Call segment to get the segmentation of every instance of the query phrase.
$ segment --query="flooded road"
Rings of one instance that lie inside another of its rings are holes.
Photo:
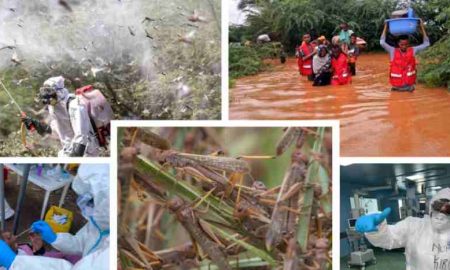
[[[427,88],[419,84],[413,93],[391,92],[388,80],[389,59],[387,53],[363,54],[357,61],[357,73],[351,85],[339,86],[312,87],[306,78],[299,76],[296,59],[291,57],[286,64],[282,65],[276,60],[271,70],[257,75],[238,79],[234,87],[230,89],[230,119],[275,120],[285,120],[336,119],[341,120],[341,156],[450,156],[450,93],[444,88]]]

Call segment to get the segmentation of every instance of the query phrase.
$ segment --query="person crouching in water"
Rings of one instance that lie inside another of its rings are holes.
[[[347,56],[343,53],[340,46],[338,45],[333,45],[332,50],[332,58],[331,62],[332,70],[332,77],[331,84],[334,85],[344,85],[350,83],[351,83],[351,75],[349,71],[347,60]]]
[[[307,76],[309,81],[313,81],[314,79],[313,71],[312,66],[312,61],[313,57],[316,53],[316,51],[312,43],[311,42],[311,38],[310,34],[307,34],[303,35],[303,41],[300,47],[299,48],[299,56],[298,62],[300,70],[300,74],[304,76]]]
[[[22,121],[28,130],[35,130],[41,135],[51,134],[54,128],[60,140],[62,147],[58,154],[59,157],[79,157],[98,156],[99,152],[99,144],[92,126],[87,110],[84,105],[79,102],[78,98],[67,90],[64,85],[64,78],[60,76],[50,78],[44,82],[43,86],[39,91],[39,99],[44,105],[48,105],[48,109],[51,120],[51,125],[39,121],[28,116],[22,115]]]
[[[317,54],[313,57],[313,70],[315,78],[314,79],[313,86],[320,86],[329,85],[331,80],[331,58],[325,45],[319,45]]]
[[[411,92],[415,90],[416,76],[416,61],[415,56],[418,52],[427,48],[430,44],[429,39],[424,28],[423,21],[420,19],[420,28],[423,35],[423,42],[421,45],[410,47],[408,37],[404,36],[399,37],[398,44],[398,48],[395,48],[386,43],[387,24],[385,23],[384,29],[380,39],[380,45],[390,54],[390,82],[392,86],[391,91],[409,91]]]

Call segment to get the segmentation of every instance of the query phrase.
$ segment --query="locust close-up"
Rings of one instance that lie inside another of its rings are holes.
[[[209,128],[205,127],[179,128],[137,128],[119,128],[119,206],[119,266],[123,269],[301,269],[331,269],[331,176],[330,171],[332,159],[326,138],[331,135],[331,128],[321,127],[257,128]]]

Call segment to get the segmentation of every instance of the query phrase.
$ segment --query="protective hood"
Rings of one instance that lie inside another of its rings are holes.
[[[429,203],[429,213],[431,214],[432,209],[431,206],[436,201],[440,199],[446,199],[450,200],[450,188],[443,188],[445,189],[441,189],[435,196],[433,196]]]
[[[434,230],[438,232],[442,232],[449,231],[450,229],[450,220],[446,213],[444,214],[435,210],[433,210],[433,203],[441,199],[445,199],[449,200],[450,198],[450,188],[440,190],[431,200],[430,203],[430,209],[431,225]]]
[[[79,168],[76,176],[72,184],[72,189],[81,197],[92,197],[94,202],[92,211],[89,211],[89,219],[99,226],[101,230],[109,230],[109,188],[110,184],[109,173],[109,166],[106,164],[82,164]]]
[[[51,87],[55,89],[57,94],[58,100],[58,101],[65,100],[69,93],[69,91],[65,88],[64,83],[64,78],[61,76],[57,76],[59,77],[52,77],[46,80],[43,85],[45,87]]]

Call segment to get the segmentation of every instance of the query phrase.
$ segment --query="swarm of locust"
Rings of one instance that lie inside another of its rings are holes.
[[[252,269],[283,269],[288,270],[301,269],[318,270],[331,268],[329,239],[331,235],[331,220],[329,216],[322,214],[316,202],[323,196],[330,196],[322,191],[322,187],[308,180],[311,159],[300,151],[307,135],[316,136],[316,130],[293,127],[287,128],[276,149],[277,156],[284,154],[289,147],[294,143],[295,149],[291,157],[291,163],[280,186],[268,190],[262,182],[254,181],[249,185],[244,185],[244,178],[250,175],[251,169],[247,160],[251,158],[272,158],[274,157],[256,156],[228,157],[219,152],[208,155],[196,155],[172,150],[169,141],[147,129],[130,128],[126,130],[124,142],[127,146],[122,149],[119,161],[119,214],[119,265],[124,269],[189,269],[202,266],[205,260],[221,269],[229,269],[245,267],[239,264],[239,254],[257,254],[270,263],[252,267]],[[165,238],[157,226],[164,212],[171,213],[175,220],[184,227],[190,238],[190,242],[168,249],[151,250],[150,246],[158,246],[156,242],[161,241]],[[130,204],[139,200],[148,212],[147,219],[143,218],[135,225],[131,225],[128,219]],[[304,243],[300,240],[298,233],[299,223],[306,224],[306,237]],[[151,175],[142,169],[142,164],[158,164]],[[178,185],[186,191],[198,192],[202,195],[194,198],[176,189]],[[139,225],[147,231],[144,242],[137,234]],[[173,170],[176,175],[171,178],[167,177],[167,170]],[[311,154],[316,160],[321,158],[321,153]],[[172,179],[176,182],[167,183],[159,178]],[[172,187],[175,192],[168,192]]]

